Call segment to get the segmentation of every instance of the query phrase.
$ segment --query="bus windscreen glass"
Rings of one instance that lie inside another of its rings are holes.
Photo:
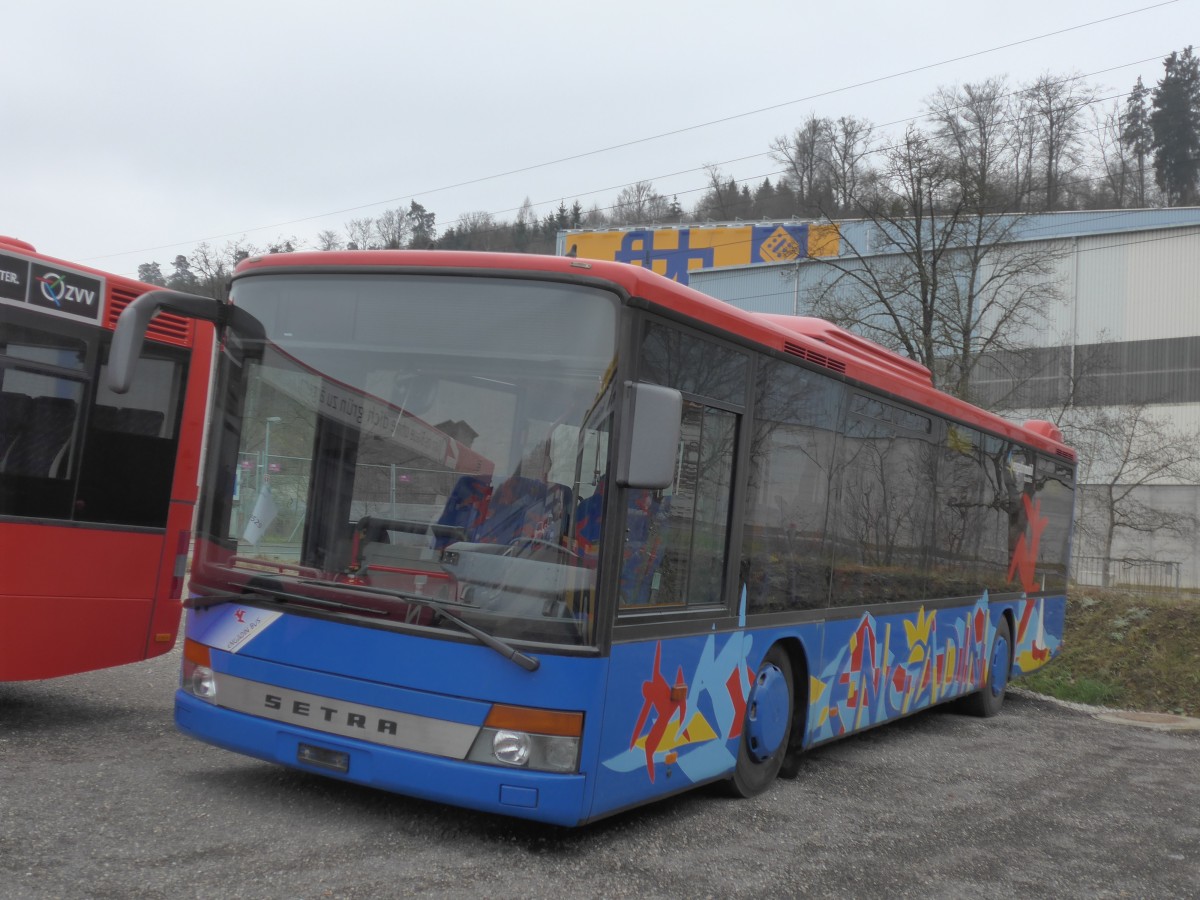
[[[239,589],[251,582],[287,592],[300,607],[308,596],[321,614],[458,631],[439,612],[445,610],[502,639],[577,645],[594,641],[594,593],[600,514],[609,448],[610,392],[616,345],[617,296],[581,285],[507,278],[362,273],[296,276],[277,273],[238,281],[232,301],[261,322],[263,339],[229,336],[222,393],[223,413],[239,423],[222,439],[206,484],[202,553],[193,580],[205,590]]]

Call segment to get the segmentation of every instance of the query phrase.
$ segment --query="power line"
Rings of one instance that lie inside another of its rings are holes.
[[[700,166],[657,175],[652,178],[608,186],[579,193],[574,199],[623,189],[640,183],[672,178],[711,168],[719,170],[720,166],[773,155],[774,151],[767,151],[718,162],[712,165]],[[1056,86],[1159,59],[1157,55],[1090,73],[1068,76],[1048,84]],[[778,177],[782,180],[790,173],[786,167],[743,177],[742,183]],[[938,118],[938,112],[913,115],[874,127],[880,129],[900,124]],[[512,227],[510,223],[502,222],[490,227],[469,232],[472,237],[490,234],[498,234]],[[1101,97],[1094,97],[1080,105],[1079,109],[1129,96],[1130,91]],[[698,193],[713,189],[710,182],[698,187],[678,189],[669,192],[675,197]],[[859,160],[888,150],[887,145],[866,150],[858,156]],[[1104,181],[1106,176],[1097,176],[1092,178],[1072,179],[1069,183],[1074,186],[1082,183]],[[1029,93],[1030,89],[1018,89],[1003,95],[998,95],[997,99],[1013,98]],[[1065,141],[1090,132],[1090,128],[1081,128],[1076,131],[1059,136]],[[520,210],[523,206],[487,212],[488,218]],[[543,207],[556,202],[561,202],[561,197],[529,204],[531,208]],[[466,216],[443,224],[451,229],[466,222]],[[620,207],[618,202],[607,206],[595,208],[601,213],[610,212]],[[1014,121],[1020,122],[1038,118],[1040,113],[1030,113]],[[967,104],[959,104],[940,112],[952,112],[965,108]],[[931,136],[924,136],[921,141],[928,143],[936,139]],[[1035,147],[1045,141],[1039,139],[1032,142]],[[979,131],[978,127],[966,131]],[[736,242],[725,246],[737,246]],[[649,223],[648,228],[657,223]]]
[[[626,188],[645,182],[651,182],[688,174],[709,168],[709,166],[700,166],[622,184],[608,186],[579,193],[575,198],[577,203],[579,198]],[[790,173],[786,167],[743,177],[740,181],[744,184],[760,179],[786,176]],[[773,155],[772,150],[719,162],[713,165],[714,169],[729,164]],[[685,196],[713,189],[710,182],[699,187],[679,189],[668,192],[674,197]],[[505,230],[511,228],[511,224],[501,222],[490,228],[473,230],[470,234],[474,236],[500,233]],[[1096,97],[1080,105],[1080,109],[1128,96],[1129,92],[1100,97]],[[891,125],[931,118],[935,118],[937,114],[922,114],[899,120],[878,127],[883,128]],[[1082,183],[1103,181],[1107,177],[1102,175],[1089,178],[1077,178],[1070,181],[1072,186]],[[868,149],[859,155],[858,159],[888,151],[887,146]],[[1089,128],[1080,128],[1079,130],[1059,136],[1064,141],[1090,132]],[[1091,77],[1092,73],[1062,79],[1051,84],[1061,84],[1071,81]],[[555,199],[530,203],[530,207],[541,207],[559,201],[560,197]],[[512,207],[507,209],[488,212],[488,216],[500,215],[520,209],[522,207]],[[610,212],[620,207],[619,202],[603,207],[596,208],[601,212]],[[456,225],[465,223],[464,217],[443,224],[452,230]],[[1039,114],[1032,113],[1017,119],[1018,122],[1038,118]],[[1138,64],[1147,60],[1143,60],[1104,70],[1105,72]],[[1002,96],[1013,97],[1028,91],[1018,90]],[[1046,142],[1040,139],[1032,142],[1031,146],[1035,147]],[[627,227],[654,227],[657,223],[650,222],[644,225]],[[924,143],[935,140],[932,136],[923,138]],[[738,246],[736,242],[725,246]],[[951,109],[961,109],[961,105]],[[628,226],[612,226],[618,228]]]
[[[382,200],[263,226],[259,226],[191,240],[86,258],[81,261],[93,261],[140,253],[150,253],[155,251],[292,225],[429,195],[578,160],[725,123],[902,77],[1023,45],[1172,5],[1180,0],[1165,0],[1157,3],[985,49],[821,92],[803,97],[613,145],[463,181],[453,184]]]

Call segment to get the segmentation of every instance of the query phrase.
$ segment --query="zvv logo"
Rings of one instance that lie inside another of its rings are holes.
[[[35,266],[33,274],[34,287],[30,292],[28,303],[75,317],[84,318],[93,321],[99,320],[103,303],[103,281],[79,274]]]
[[[67,284],[64,278],[59,273],[49,272],[36,279],[40,283],[42,296],[54,303],[57,308],[63,309],[63,302],[81,304],[91,307],[96,302],[96,291],[84,289],[74,285]]]

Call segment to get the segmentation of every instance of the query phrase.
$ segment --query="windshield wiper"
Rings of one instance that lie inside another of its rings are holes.
[[[528,671],[536,671],[540,665],[540,660],[521,651],[504,641],[466,622],[440,603],[423,596],[399,591],[315,580],[305,580],[300,583],[332,589],[365,593],[411,602],[431,608],[480,642]],[[270,600],[286,603],[294,601],[326,608],[377,615],[388,615],[387,611],[376,608],[358,606],[340,601],[292,593],[255,582],[246,593],[220,592],[186,599],[183,606],[193,609],[201,609],[229,602],[252,603],[256,600]]]
[[[229,602],[241,602],[251,604],[256,600],[271,600],[286,603],[293,601],[328,608],[354,612],[388,615],[386,611],[374,608],[358,606],[339,601],[299,594],[290,593],[282,590],[255,584],[251,589],[244,593],[221,592],[185,599],[183,603],[184,607],[198,610]],[[255,594],[268,595],[260,597]]]
[[[328,588],[389,597],[428,607],[455,624],[464,632],[474,637],[486,646],[530,672],[538,670],[540,664],[540,660],[521,651],[505,641],[468,623],[441,603],[421,595],[400,591],[373,587],[315,580],[306,580],[299,583]]]

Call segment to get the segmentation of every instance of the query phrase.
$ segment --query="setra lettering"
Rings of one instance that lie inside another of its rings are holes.
[[[309,701],[297,700],[285,700],[282,696],[271,694],[264,694],[263,706],[267,709],[284,712],[298,718],[317,718],[328,724],[348,728],[396,736],[399,732],[399,722],[390,719],[370,717],[360,713],[345,711],[334,706],[320,705],[314,707]]]

